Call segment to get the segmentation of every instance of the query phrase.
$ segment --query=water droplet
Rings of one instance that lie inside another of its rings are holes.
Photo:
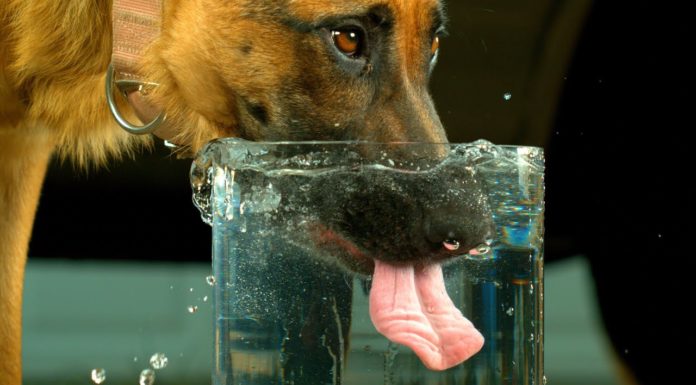
[[[154,370],[148,368],[141,371],[139,378],[139,385],[153,385],[155,381],[155,374]]]
[[[166,367],[168,363],[168,359],[164,353],[156,353],[151,356],[149,361],[152,368],[158,370],[162,369]]]
[[[169,290],[174,290],[174,285],[170,285],[169,288]]]
[[[446,249],[450,251],[455,251],[459,249],[460,247],[460,243],[456,240],[450,239],[444,241],[443,244]]]
[[[658,238],[662,238],[664,236],[662,234],[658,234]]]
[[[187,309],[190,314],[193,314],[197,312],[198,310],[198,306],[194,305],[189,305]]]
[[[203,302],[207,302],[208,300],[208,296],[204,296],[203,298]]]
[[[511,307],[507,309],[506,313],[508,316],[512,316],[514,313],[514,307]]]
[[[542,378],[542,385],[546,385],[547,383],[547,377],[544,375]]]
[[[513,95],[509,92],[508,92],[503,95],[504,100],[507,101],[511,100],[512,96]]]
[[[96,384],[100,384],[104,382],[106,379],[106,372],[104,369],[100,368],[96,368],[91,371],[91,378],[92,382]]]
[[[190,292],[194,292],[194,288],[190,288],[189,291]]]
[[[136,355],[133,359],[134,364],[136,362],[138,362],[138,358]]]
[[[216,282],[216,280],[214,276],[212,275],[210,275],[206,277],[206,281],[209,286],[214,286]]]

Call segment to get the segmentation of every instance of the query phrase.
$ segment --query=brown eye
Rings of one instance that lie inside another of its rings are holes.
[[[433,39],[431,47],[431,55],[434,56],[438,51],[440,47],[440,40],[438,36],[437,36]]]
[[[359,30],[351,29],[346,30],[333,30],[331,33],[335,46],[344,54],[348,56],[355,57],[360,55],[362,50],[363,40],[362,34]]]

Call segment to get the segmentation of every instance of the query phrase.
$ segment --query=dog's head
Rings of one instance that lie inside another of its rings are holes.
[[[444,33],[443,5],[437,0],[253,0],[223,1],[215,0],[175,1],[166,2],[162,36],[145,58],[145,71],[150,79],[161,84],[153,98],[166,110],[170,120],[179,123],[179,141],[197,147],[214,137],[233,136],[254,140],[343,140],[445,142],[446,137],[428,90],[429,79],[438,57],[440,35]]]
[[[255,141],[344,140],[445,143],[447,139],[428,90],[429,79],[437,61],[445,20],[443,6],[439,0],[244,0],[226,2],[216,0],[170,1],[165,11],[162,39],[152,48],[147,64],[152,78],[161,84],[156,95],[175,122],[198,122],[199,127],[182,125],[180,139],[195,146],[216,136],[233,136]],[[409,262],[419,259],[434,261],[465,252],[488,239],[492,232],[488,206],[478,200],[480,189],[472,175],[464,174],[449,177],[469,180],[472,193],[469,198],[448,200],[439,207],[423,204],[443,194],[446,185],[437,181],[438,175],[417,179],[351,175],[333,180],[332,185],[349,181],[362,185],[359,189],[345,187],[337,205],[330,202],[318,209],[325,213],[323,240],[332,239],[345,250],[359,251],[343,253],[354,259],[366,254],[368,260],[348,265],[357,270],[368,271],[372,268],[371,258]],[[399,146],[386,147],[387,156],[397,161],[441,159],[447,154],[447,146],[422,146],[414,152],[404,153]],[[446,250],[448,240],[462,247],[457,253]],[[392,247],[390,252],[376,244],[374,240]]]

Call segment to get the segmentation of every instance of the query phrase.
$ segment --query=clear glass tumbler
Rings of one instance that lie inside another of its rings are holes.
[[[499,146],[483,141],[467,144],[332,142],[292,142],[264,143],[224,139],[210,143],[193,163],[191,176],[195,202],[205,221],[213,226],[213,247],[215,343],[213,383],[217,385],[442,384],[543,384],[543,262],[544,162],[541,148]]]

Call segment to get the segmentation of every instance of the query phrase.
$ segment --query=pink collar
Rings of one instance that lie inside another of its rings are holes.
[[[144,81],[139,76],[139,63],[145,50],[160,34],[160,29],[163,7],[163,0],[114,0],[112,11],[113,44],[112,49],[112,62],[117,78]]]
[[[160,35],[163,6],[163,0],[113,0],[112,11],[112,29],[113,33],[112,54],[112,60],[107,79],[107,97],[112,114],[120,126],[130,133],[138,135],[153,133],[166,141],[172,139],[174,133],[167,123],[165,113],[147,99],[147,90],[158,85],[146,81],[140,72],[141,60],[146,50]],[[121,114],[113,98],[113,86],[125,97],[139,119],[144,122],[150,122],[143,126],[136,126],[126,120]]]

